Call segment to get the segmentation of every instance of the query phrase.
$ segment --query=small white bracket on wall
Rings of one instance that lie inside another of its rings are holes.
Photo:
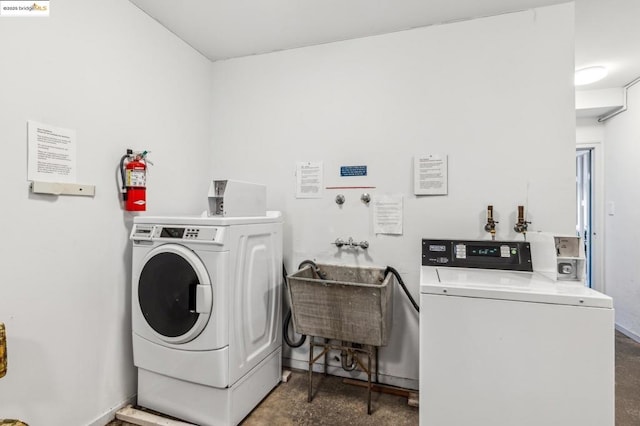
[[[88,185],[69,183],[43,182],[38,181],[32,181],[30,187],[32,192],[39,194],[62,195],[88,196],[92,197],[95,196],[95,185]]]

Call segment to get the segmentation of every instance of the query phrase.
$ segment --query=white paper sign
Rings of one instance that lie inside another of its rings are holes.
[[[35,181],[70,183],[76,183],[76,132],[73,130],[55,127],[32,121],[28,121],[28,180]]]
[[[373,210],[374,232],[376,234],[387,234],[402,235],[403,207],[403,199],[402,195],[398,194],[396,195],[376,195],[373,199]]]
[[[414,158],[414,195],[446,195],[448,191],[447,155],[428,155]]]
[[[323,162],[298,162],[296,169],[296,198],[321,198],[323,193]]]

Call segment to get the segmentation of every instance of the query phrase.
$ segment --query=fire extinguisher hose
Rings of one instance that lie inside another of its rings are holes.
[[[120,171],[122,186],[121,191],[123,199],[124,200],[126,201],[127,196],[126,185],[126,181],[124,165],[125,160],[129,157],[129,154],[126,154],[121,157],[120,164]]]

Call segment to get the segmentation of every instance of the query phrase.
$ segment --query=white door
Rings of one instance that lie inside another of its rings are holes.
[[[593,255],[592,244],[592,236],[594,232],[593,225],[593,208],[594,210],[593,196],[594,188],[592,183],[593,167],[592,155],[593,153],[593,148],[578,148],[576,151],[576,198],[577,202],[576,211],[576,232],[583,240],[586,261],[585,276],[585,285],[589,287],[593,287],[592,268]]]

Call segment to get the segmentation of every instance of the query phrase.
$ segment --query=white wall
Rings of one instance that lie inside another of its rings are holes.
[[[216,176],[266,183],[268,190],[268,208],[285,211],[285,261],[290,272],[305,258],[331,263],[389,265],[399,270],[414,296],[418,297],[421,237],[483,238],[486,206],[493,203],[497,214],[499,239],[521,238],[512,231],[518,205],[527,203],[531,229],[563,233],[575,232],[575,144],[573,70],[573,3],[535,10],[372,37],[213,63],[213,165]],[[399,193],[404,195],[404,232],[402,236],[373,235],[370,209],[359,201],[362,190],[326,190],[323,199],[302,200],[294,197],[294,173],[296,161],[324,161],[325,185],[372,185],[371,194]],[[381,354],[381,369],[386,381],[418,386],[418,317],[399,290],[395,295],[393,338]],[[412,156],[431,153],[449,155],[449,196],[415,197],[412,191]],[[365,254],[337,250],[330,242],[349,237],[371,242]],[[370,174],[364,178],[340,178],[340,165],[368,165]],[[296,351],[294,365],[304,367],[305,351]],[[341,192],[347,201],[340,209],[333,200]]]
[[[605,259],[606,292],[613,297],[616,314],[616,323],[623,331],[640,341],[640,267],[637,259],[640,255],[640,249],[637,242],[640,238],[640,230],[635,226],[640,208],[640,197],[638,196],[637,185],[640,180],[640,172],[638,166],[638,160],[640,153],[640,108],[636,105],[640,104],[640,85],[636,84],[629,89],[627,102],[628,110],[607,121],[604,127],[604,137],[606,142],[605,161],[606,172],[605,193],[606,204],[614,202],[615,214],[606,216]]]
[[[576,140],[577,144],[600,143],[604,143],[605,127],[603,123],[599,123],[596,118],[584,118],[576,120]]]
[[[79,425],[107,423],[99,417],[137,392],[130,338],[130,245],[128,237],[132,216],[120,209],[115,178],[117,163],[127,147],[149,150],[154,166],[150,167],[148,197],[150,214],[196,213],[205,209],[209,167],[211,63],[125,0],[100,1],[52,0],[50,18],[2,18],[0,24],[0,139],[4,153],[0,158],[3,194],[1,213],[2,232],[0,280],[0,318],[7,326],[9,367],[7,376],[0,380],[0,416],[18,417],[32,425]],[[78,146],[78,182],[96,185],[96,198],[30,195],[26,178],[26,123],[28,119],[77,130]]]

